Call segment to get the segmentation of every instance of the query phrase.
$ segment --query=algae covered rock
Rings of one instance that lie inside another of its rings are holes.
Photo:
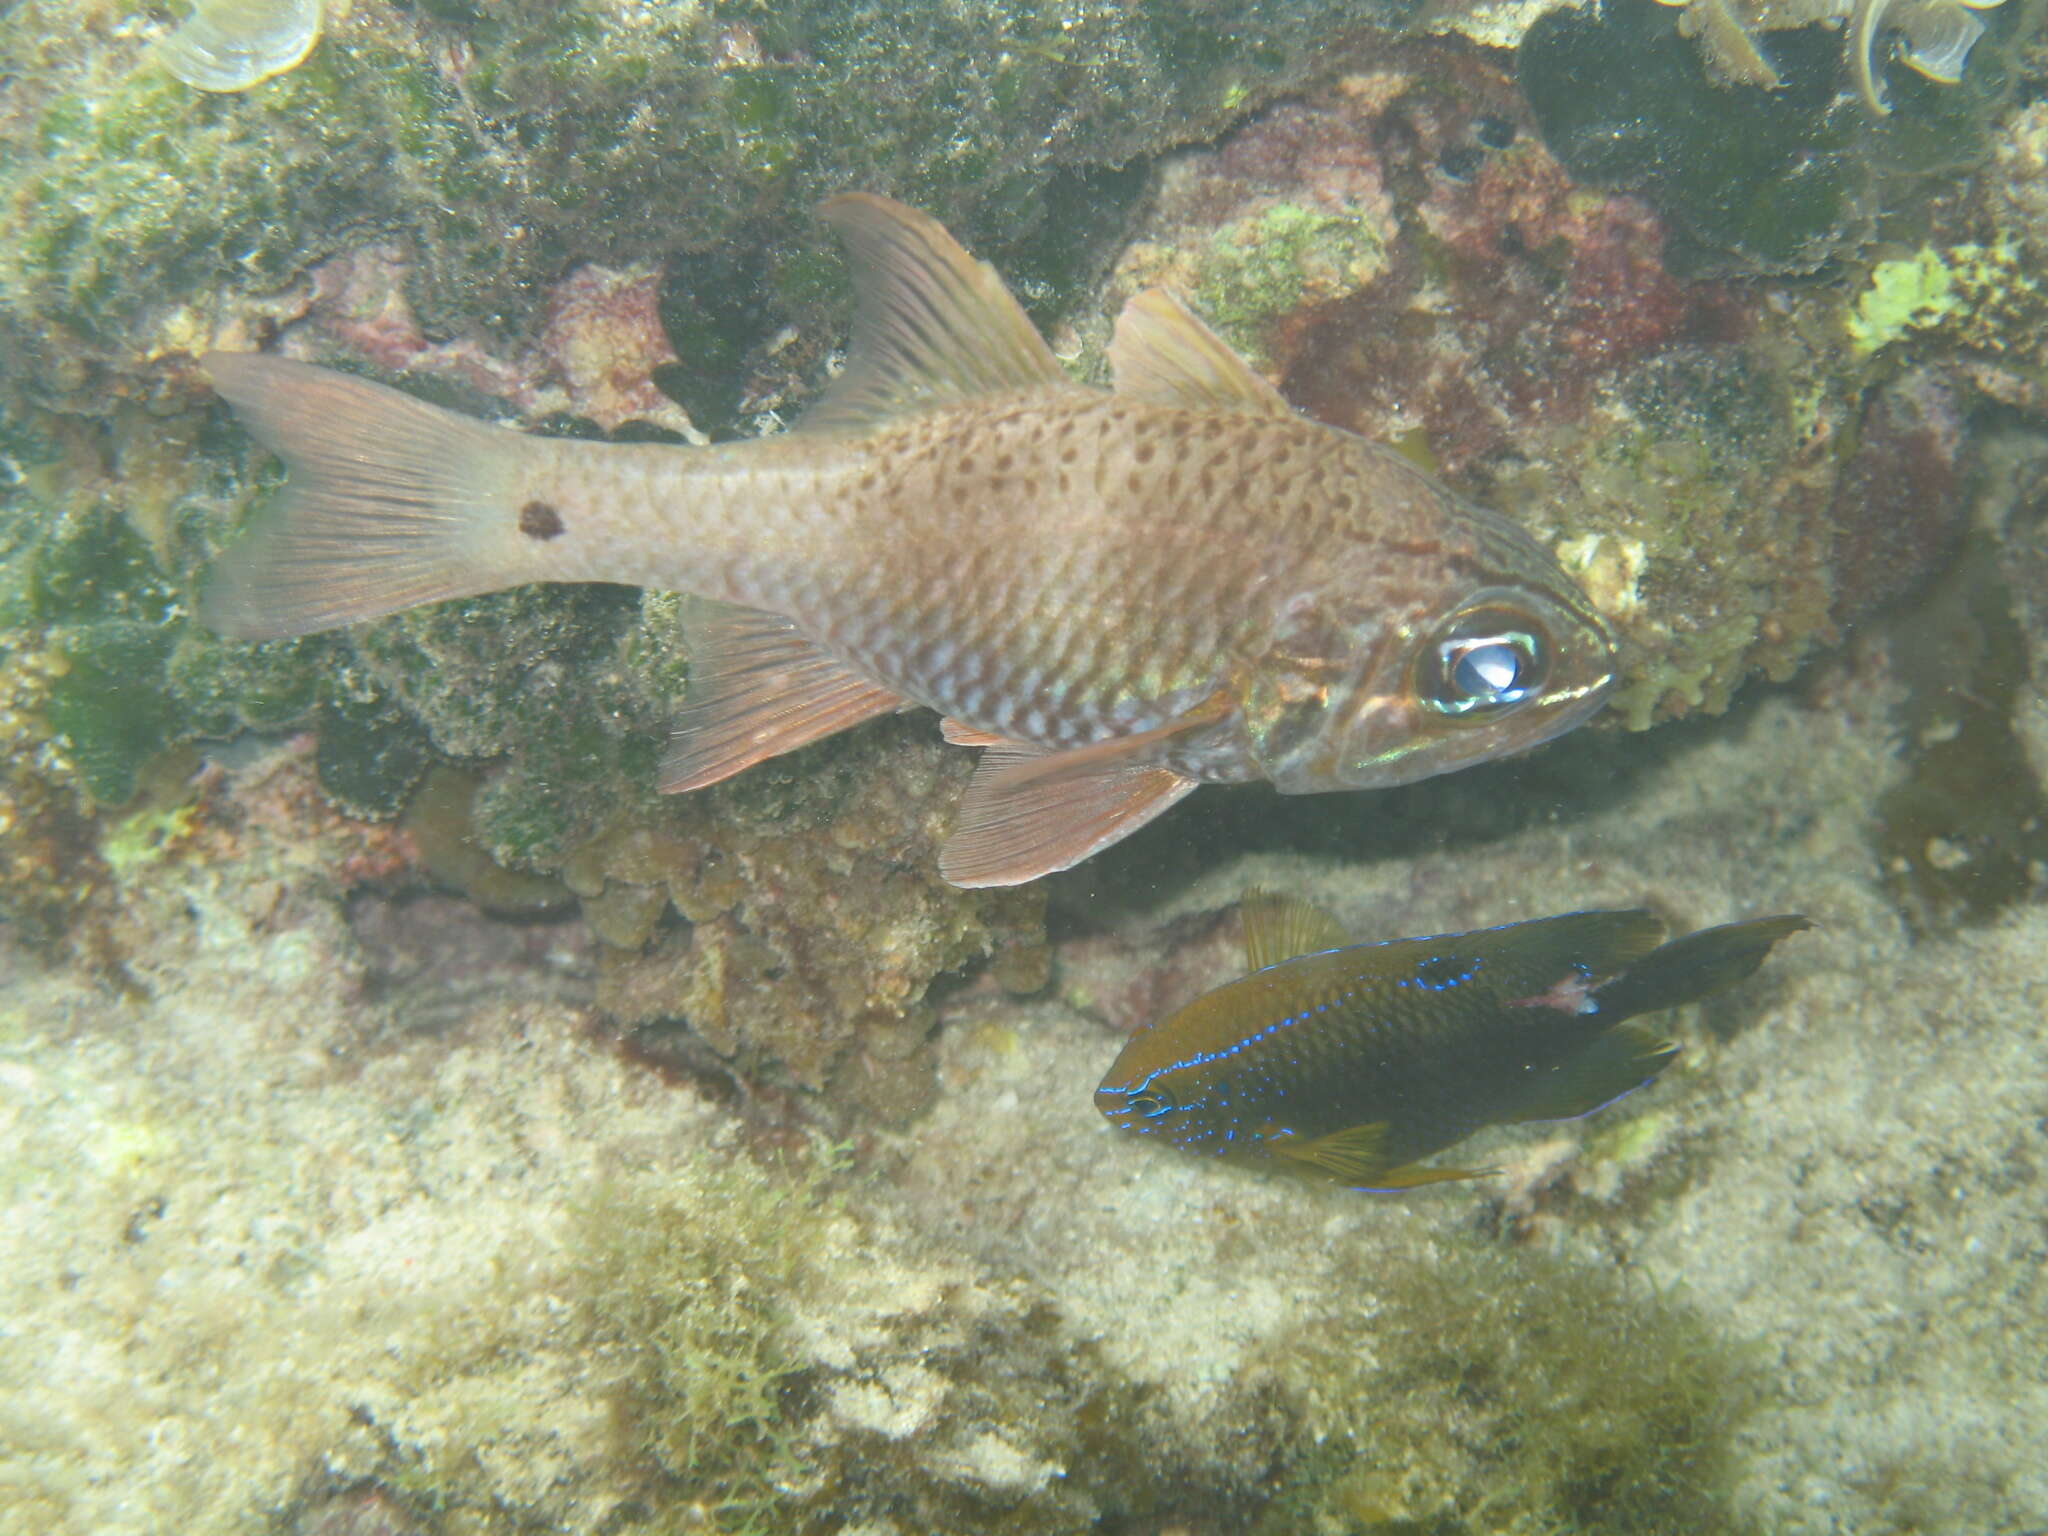
[[[1903,373],[1869,368],[1845,343],[1844,292],[1790,290],[1681,274],[1671,222],[1634,197],[1588,190],[1533,129],[1540,120],[1494,61],[1455,44],[1405,43],[1328,89],[1264,114],[1208,150],[1179,156],[1112,282],[1119,293],[1156,280],[1183,288],[1245,350],[1267,359],[1288,397],[1309,414],[1407,448],[1458,486],[1533,529],[1581,581],[1622,639],[1622,676],[1611,707],[1630,726],[1726,706],[1746,676],[1788,677],[1804,658],[1940,567],[1968,507],[1970,390],[1958,360]]]

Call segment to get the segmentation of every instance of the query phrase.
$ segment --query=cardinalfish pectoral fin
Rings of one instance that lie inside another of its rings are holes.
[[[1791,934],[1813,927],[1809,919],[1797,914],[1786,914],[1699,930],[1656,948],[1592,994],[1600,1014],[1616,1021],[1712,997],[1753,975],[1776,944]]]
[[[202,362],[215,387],[259,440],[286,462],[290,482],[267,513],[216,563],[203,594],[200,613],[211,629],[241,639],[272,639],[307,634],[389,614],[423,603],[490,592],[534,577],[525,543],[551,534],[533,531],[513,492],[533,447],[522,435],[462,417],[367,380],[276,357],[211,352]]]
[[[1384,1121],[1357,1125],[1302,1142],[1283,1137],[1267,1141],[1268,1150],[1308,1171],[1349,1188],[1370,1191],[1397,1191],[1436,1183],[1485,1177],[1497,1171],[1492,1169],[1431,1168],[1420,1164],[1391,1165],[1385,1150],[1389,1127]]]
[[[902,697],[865,679],[821,649],[782,616],[705,600],[691,600],[686,606],[685,631],[691,649],[688,689],[663,757],[659,787],[663,793],[683,792],[714,784],[754,764],[907,705]]]
[[[1300,956],[1344,947],[1347,937],[1333,918],[1308,901],[1255,887],[1246,891],[1239,907],[1248,972],[1254,972]]]

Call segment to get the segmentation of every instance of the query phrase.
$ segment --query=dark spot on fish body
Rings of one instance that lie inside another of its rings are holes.
[[[559,512],[547,502],[536,499],[529,501],[520,508],[518,523],[519,531],[528,538],[538,541],[553,540],[566,530]]]
[[[1141,466],[1149,465],[1156,456],[1156,445],[1149,440],[1142,440],[1135,445],[1133,452],[1134,461]]]

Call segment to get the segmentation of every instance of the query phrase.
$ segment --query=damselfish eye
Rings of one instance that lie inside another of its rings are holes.
[[[1422,651],[1417,664],[1416,695],[1423,705],[1439,713],[1459,718],[1488,717],[1531,699],[1543,690],[1550,668],[1551,647],[1545,630],[1528,615],[1499,607],[1484,607],[1457,614]]]
[[[1163,1095],[1151,1089],[1130,1094],[1127,1099],[1127,1109],[1147,1118],[1156,1118],[1172,1108],[1172,1103]]]

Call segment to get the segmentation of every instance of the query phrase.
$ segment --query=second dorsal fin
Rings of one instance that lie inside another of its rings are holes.
[[[1257,971],[1301,955],[1342,947],[1349,941],[1340,927],[1330,915],[1306,900],[1254,887],[1245,893],[1240,906],[1247,972]]]
[[[1165,290],[1154,288],[1141,291],[1127,302],[1117,320],[1108,354],[1119,395],[1185,408],[1281,416],[1296,415],[1278,391],[1257,373],[1189,309]]]
[[[805,430],[864,431],[891,417],[991,394],[1048,387],[1073,387],[1039,334],[992,267],[971,257],[934,219],[883,197],[858,193],[835,196],[819,205],[818,215],[838,231],[847,244],[856,294],[856,311],[847,367],[800,423]]]

